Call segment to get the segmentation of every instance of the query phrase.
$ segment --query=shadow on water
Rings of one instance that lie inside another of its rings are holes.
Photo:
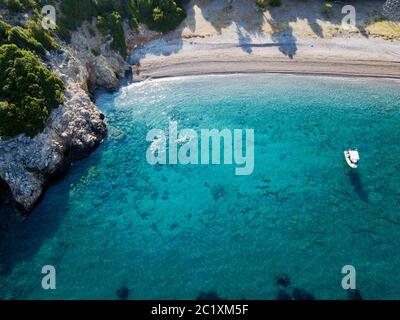
[[[367,202],[368,202],[368,194],[366,190],[363,187],[360,175],[358,171],[355,171],[353,170],[348,173],[349,178],[354,190],[362,201]]]
[[[88,164],[95,165],[100,159],[98,151],[96,149],[89,159],[76,162],[74,166],[51,180],[48,187],[43,191],[43,195],[35,209],[26,217],[22,223],[16,220],[7,226],[7,230],[0,230],[0,277],[9,275],[12,271],[15,265],[24,261],[30,261],[31,257],[35,256],[41,248],[43,244],[54,236],[58,229],[60,224],[64,217],[69,205],[69,192],[71,184],[79,182],[80,178],[87,173]],[[44,264],[55,264],[59,257],[61,257],[67,245],[61,241],[57,241],[55,250],[53,251],[55,255],[48,258],[53,261],[45,261]]]

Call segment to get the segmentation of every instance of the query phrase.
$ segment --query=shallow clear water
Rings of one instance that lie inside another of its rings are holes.
[[[291,283],[288,293],[295,287],[305,289],[319,299],[346,299],[346,293],[341,287],[341,268],[348,263],[357,269],[357,287],[366,299],[400,298],[400,143],[400,97],[399,82],[392,81],[267,75],[232,75],[181,78],[145,82],[122,89],[118,94],[101,94],[97,103],[106,115],[109,126],[109,137],[89,158],[74,165],[68,174],[49,189],[44,199],[25,223],[12,234],[2,235],[0,242],[0,298],[34,299],[81,299],[90,298],[115,299],[117,288],[129,286],[131,299],[195,299],[200,292],[212,291],[225,299],[275,299],[278,291],[275,278],[287,273]],[[255,169],[251,176],[235,176],[233,165],[168,165],[150,166],[146,161],[146,134],[152,128],[167,128],[169,120],[177,120],[180,128],[255,128]],[[41,267],[48,264],[57,268],[57,290],[47,292],[41,288]],[[351,147],[360,149],[361,163],[359,169],[351,171],[344,161],[343,150]]]

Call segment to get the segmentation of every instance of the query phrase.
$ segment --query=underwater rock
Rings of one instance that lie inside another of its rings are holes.
[[[211,191],[214,201],[216,201],[216,202],[222,197],[226,194],[226,192],[225,188],[221,185],[216,185],[211,188]]]
[[[165,190],[162,195],[162,199],[165,200],[167,200],[169,198],[169,194],[168,190]]]
[[[291,300],[292,298],[287,292],[283,290],[279,290],[277,296],[277,300]]]
[[[116,293],[117,297],[121,300],[125,300],[129,297],[129,293],[130,293],[128,288],[124,286],[120,288],[116,291]]]
[[[111,140],[123,140],[126,136],[122,131],[115,127],[111,126],[109,126],[108,129],[108,138]]]
[[[169,230],[173,230],[177,228],[179,225],[179,224],[175,222],[175,223],[170,224],[169,226]]]
[[[348,290],[347,291],[347,295],[349,300],[363,300],[363,299],[358,289],[350,289]]]
[[[315,297],[310,293],[305,290],[297,288],[294,288],[292,295],[295,300],[315,300]]]
[[[284,287],[286,287],[290,286],[291,283],[288,275],[286,274],[281,275],[276,277],[276,281],[277,285]]]
[[[97,198],[92,201],[94,202],[92,202],[94,207],[99,207],[103,205],[104,204],[104,200],[99,198]]]
[[[211,292],[200,292],[196,299],[199,300],[221,300],[223,299],[219,297],[217,293],[213,292],[209,291]]]
[[[1,275],[5,274],[9,272],[9,268],[8,264],[2,263],[0,263],[0,275]]]

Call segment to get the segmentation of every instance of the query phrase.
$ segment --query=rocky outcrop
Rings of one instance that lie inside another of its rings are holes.
[[[103,56],[97,56],[94,60],[87,63],[87,69],[89,74],[88,83],[91,88],[96,88],[100,87],[110,91],[114,91],[118,89],[120,85],[120,83],[115,72],[108,59]]]
[[[68,43],[68,48],[70,55],[75,57],[75,60],[80,62],[86,77],[88,87],[92,90],[101,88],[110,91],[117,90],[120,86],[120,80],[124,77],[127,70],[130,70],[130,65],[124,60],[120,54],[111,49],[112,38],[108,36],[104,37],[98,32],[96,24],[85,22],[77,32],[73,32],[70,45]],[[127,35],[133,32],[129,27],[126,31]],[[89,29],[93,31],[90,33]]]
[[[73,33],[72,42],[56,53],[48,54],[47,66],[59,75],[66,85],[65,100],[63,105],[52,111],[43,132],[31,139],[25,135],[21,135],[6,141],[0,139],[0,228],[4,225],[1,217],[10,216],[14,219],[14,215],[8,213],[16,211],[26,213],[33,209],[51,177],[65,170],[73,162],[86,156],[97,146],[101,143],[106,133],[106,127],[104,117],[89,97],[89,90],[101,88],[111,91],[116,90],[120,87],[120,79],[124,77],[131,67],[120,55],[109,48],[109,41],[101,38],[97,31],[95,36],[91,36],[85,23],[79,30]],[[125,26],[128,43],[137,43],[141,33],[136,33]],[[98,48],[97,57],[90,48]]]
[[[8,140],[0,140],[0,180],[1,184],[0,193],[0,229],[4,224],[4,217],[11,217],[10,212],[26,213],[32,210],[40,198],[50,178],[68,168],[71,163],[85,157],[97,146],[101,143],[106,133],[106,125],[104,121],[104,116],[90,99],[89,94],[89,89],[103,88],[110,91],[117,90],[120,85],[119,77],[123,76],[128,66],[122,57],[106,48],[102,48],[102,53],[96,57],[85,46],[85,36],[76,36],[76,41],[55,53],[48,54],[46,65],[60,76],[66,85],[64,105],[52,111],[43,132],[31,139],[23,134]]]
[[[106,134],[106,127],[103,116],[89,98],[87,94],[78,83],[70,82],[65,92],[65,103],[51,113],[45,130],[32,139],[22,135],[7,141],[0,141],[0,177],[8,184],[14,200],[23,211],[29,212],[38,201],[47,182],[50,177],[66,169],[70,163],[84,157],[100,143]]]

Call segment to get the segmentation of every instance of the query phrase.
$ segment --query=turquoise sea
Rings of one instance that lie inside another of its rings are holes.
[[[97,103],[106,116],[109,127],[108,138],[89,158],[74,164],[66,176],[59,179],[50,187],[39,205],[25,222],[0,238],[0,299],[117,299],[117,288],[128,287],[130,299],[195,299],[201,292],[214,293],[224,299],[276,299],[280,288],[291,294],[295,287],[306,291],[317,299],[347,299],[347,293],[341,286],[343,265],[354,265],[357,288],[364,299],[400,299],[400,82],[394,80],[337,78],[279,75],[229,75],[225,76],[205,76],[156,80],[131,85],[114,94],[99,94]],[[153,128],[167,129],[169,120],[177,121],[180,129],[220,129],[251,128],[255,130],[255,167],[252,175],[238,177],[234,173],[235,165],[149,165],[146,160],[146,133]],[[41,288],[42,265],[54,265],[57,272],[57,289],[46,291]],[[349,148],[358,148],[361,159],[358,170],[351,170],[344,161],[343,151]]]

